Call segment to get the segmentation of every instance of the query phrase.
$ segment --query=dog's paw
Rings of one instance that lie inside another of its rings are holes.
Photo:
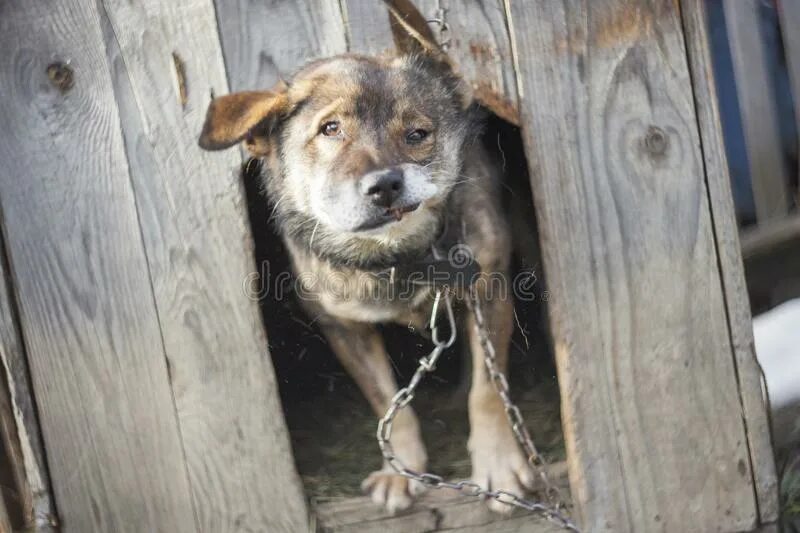
[[[532,489],[535,485],[535,474],[519,447],[510,429],[493,432],[481,431],[472,435],[469,442],[472,464],[472,481],[485,488],[510,492],[519,497],[523,497],[526,489]],[[514,506],[490,498],[488,505],[491,510],[503,514],[510,514],[513,510]]]
[[[373,472],[362,482],[361,487],[363,491],[369,494],[374,502],[384,507],[391,515],[410,507],[415,497],[424,491],[424,485],[416,481],[397,474],[389,467],[382,470]]]

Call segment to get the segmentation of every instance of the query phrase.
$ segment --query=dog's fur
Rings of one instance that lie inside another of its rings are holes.
[[[432,289],[418,286],[411,295],[390,294],[380,278],[368,274],[402,265],[427,255],[436,241],[468,244],[485,274],[508,274],[510,244],[507,224],[501,210],[498,189],[500,175],[477,140],[480,128],[464,85],[436,44],[423,19],[408,1],[389,2],[398,55],[378,58],[348,55],[312,62],[274,91],[238,93],[213,100],[199,144],[206,149],[224,149],[242,141],[252,154],[264,161],[264,184],[304,293],[304,305],[319,322],[334,352],[365,394],[376,413],[382,417],[397,389],[385,348],[375,323],[395,322],[423,327],[432,305]],[[534,478],[512,434],[501,403],[487,375],[482,352],[470,315],[463,318],[473,357],[473,376],[469,399],[470,445],[474,480],[482,485],[521,494]],[[387,467],[370,475],[363,484],[374,500],[393,511],[408,507],[418,487]],[[391,440],[396,454],[408,467],[422,472],[427,460],[416,417],[409,407],[398,413]],[[505,369],[512,326],[513,305],[509,295],[481,296],[500,368]],[[375,186],[390,175],[397,179],[395,197]],[[505,512],[509,507],[492,501],[492,508]],[[418,129],[428,133],[413,136]]]

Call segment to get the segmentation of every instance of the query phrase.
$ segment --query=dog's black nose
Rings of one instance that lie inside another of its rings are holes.
[[[389,208],[403,192],[404,184],[403,171],[400,169],[391,169],[380,173],[371,173],[362,178],[360,186],[361,192],[370,199],[373,204],[377,206]]]

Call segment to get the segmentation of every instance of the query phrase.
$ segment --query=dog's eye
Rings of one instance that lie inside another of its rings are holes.
[[[421,129],[414,129],[406,134],[406,142],[410,144],[416,144],[428,137],[429,133],[427,130]]]
[[[323,123],[320,129],[320,133],[326,136],[330,137],[338,135],[340,132],[340,125],[338,121],[330,121]]]

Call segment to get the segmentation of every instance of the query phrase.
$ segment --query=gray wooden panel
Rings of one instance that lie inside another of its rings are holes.
[[[511,43],[508,31],[504,0],[457,0],[453,1],[431,0],[417,0],[418,7],[429,21],[441,17],[440,5],[444,10],[444,20],[447,24],[447,30],[443,35],[441,25],[431,22],[431,27],[442,43],[448,43],[447,52],[469,84],[476,98],[502,118],[515,124],[519,124],[517,90]]]
[[[760,367],[755,356],[752,323],[743,267],[728,169],[717,101],[713,67],[708,34],[708,23],[704,0],[683,0],[681,6],[691,71],[709,195],[713,207],[711,211],[730,328],[730,335],[736,359],[740,393],[743,409],[760,517],[764,524],[778,519],[778,501],[777,480],[773,450],[771,445],[767,402],[762,392]]]
[[[784,0],[778,3],[783,43],[786,57],[787,67],[792,88],[795,105],[794,107],[798,132],[800,132],[800,3],[796,0]],[[800,191],[796,191],[798,198],[797,202],[800,202]]]
[[[7,261],[3,239],[0,231],[0,365],[0,393],[4,396],[0,403],[8,402],[3,417],[3,435],[6,452],[13,461],[13,474],[17,487],[20,506],[26,523],[44,526],[55,523],[55,519],[38,422],[32,392],[29,385],[29,375],[19,328],[16,322],[10,287],[12,279],[6,267]]]
[[[215,0],[220,39],[222,44],[231,90],[236,91],[269,88],[282,78],[287,78],[304,63],[322,57],[347,52],[345,27],[338,0],[276,0],[269,2],[253,2],[249,0]]]
[[[375,55],[394,51],[394,45],[386,6],[382,0],[340,0],[343,13],[346,23],[348,51],[361,54],[368,54]]]
[[[243,190],[238,171],[241,161],[238,152],[205,153],[196,145],[211,93],[228,92],[212,0],[142,0],[133,4],[125,0],[103,0],[105,12],[104,28],[139,215],[167,357],[199,529],[211,533],[235,531],[302,531],[308,524],[305,501],[295,468],[258,305],[243,289],[244,280],[255,269]]]
[[[429,531],[460,531],[464,528],[482,528],[486,531],[492,531],[491,527],[499,526],[508,521],[517,527],[524,522],[528,527],[523,530],[535,533],[549,531],[553,524],[532,513],[516,509],[509,515],[500,515],[490,511],[484,500],[463,495],[451,490],[427,490],[419,497],[412,508],[400,516],[388,516],[385,510],[373,504],[369,497],[355,497],[319,503],[315,506],[315,516],[318,526],[324,531],[349,532],[353,531],[398,532]],[[560,462],[547,465],[548,479],[568,497],[567,463]],[[537,482],[536,490],[543,490],[543,485]],[[569,504],[568,498],[564,503]]]
[[[195,522],[164,355],[119,124],[95,3],[70,0],[56,3],[5,2],[0,9],[0,123],[7,125],[0,137],[0,199],[14,285],[20,305],[20,316],[47,453],[48,466],[64,532],[195,531]]]
[[[562,397],[562,408],[573,498],[585,530],[596,532],[607,531],[690,532],[751,530],[758,522],[752,476],[714,240],[688,68],[677,3],[667,0],[567,0],[559,1],[511,3],[523,96],[521,113],[551,298],[549,303]]]
[[[442,20],[447,23],[448,30],[443,32],[441,23],[429,22],[440,43],[446,44],[448,55],[452,58],[457,69],[470,86],[476,98],[500,117],[515,124],[519,122],[517,107],[517,91],[512,52],[503,0],[461,0],[448,2],[440,0],[416,0],[416,6],[428,21]],[[394,50],[387,9],[381,0],[341,0],[347,23],[349,50],[357,53],[376,54]]]
[[[733,62],[738,97],[758,224],[784,217],[788,210],[788,173],[783,154],[773,88],[767,68],[765,45],[761,34],[758,7],[760,0],[724,0],[724,11]]]

